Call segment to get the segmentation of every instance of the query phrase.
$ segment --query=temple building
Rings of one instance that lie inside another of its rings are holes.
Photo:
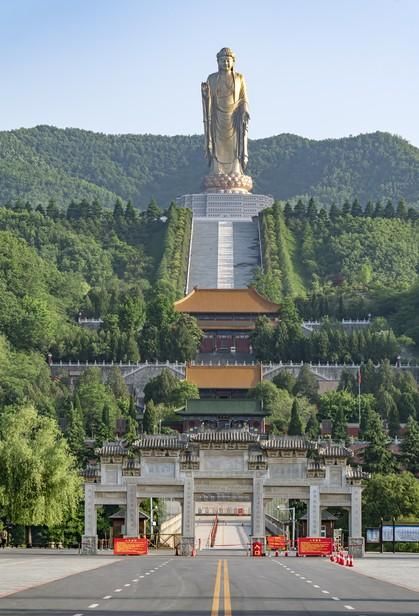
[[[216,398],[221,399],[238,398],[242,399],[247,397],[248,391],[262,381],[262,364],[252,365],[195,365],[191,364],[186,366],[186,380],[191,383],[195,384],[199,390],[200,398]]]
[[[251,399],[241,400],[200,399],[196,400],[188,400],[183,408],[179,409],[176,413],[182,421],[181,432],[209,430],[244,429],[248,429],[260,433],[265,431],[265,418],[267,414],[263,409],[262,401]]]
[[[251,354],[250,335],[255,327],[256,319],[261,316],[266,316],[273,321],[277,320],[280,306],[264,298],[254,288],[224,289],[200,289],[195,287],[190,293],[180,300],[174,303],[174,307],[177,312],[187,313],[196,318],[204,336],[201,344],[200,353],[225,352]]]

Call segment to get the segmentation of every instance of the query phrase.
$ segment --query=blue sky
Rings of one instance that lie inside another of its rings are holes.
[[[200,82],[216,69],[216,52],[223,46],[231,46],[237,54],[236,68],[246,76],[251,107],[250,138],[258,138],[289,132],[316,139],[331,138],[381,130],[399,134],[419,147],[419,0],[223,0],[0,0],[0,130],[47,124],[111,133],[193,134],[202,132]]]

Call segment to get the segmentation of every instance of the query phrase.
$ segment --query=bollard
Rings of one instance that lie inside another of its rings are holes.
[[[288,557],[288,552],[286,549],[284,556],[287,557]]]

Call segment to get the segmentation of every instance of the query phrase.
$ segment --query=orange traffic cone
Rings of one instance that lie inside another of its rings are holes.
[[[350,553],[348,556],[347,566],[349,567],[353,567],[354,565],[353,557]]]

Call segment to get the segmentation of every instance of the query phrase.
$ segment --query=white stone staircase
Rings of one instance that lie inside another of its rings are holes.
[[[215,220],[194,217],[193,222],[187,292],[190,292],[196,285],[200,288],[246,288],[252,280],[255,267],[259,265],[260,259],[259,239],[257,222],[250,220]]]

